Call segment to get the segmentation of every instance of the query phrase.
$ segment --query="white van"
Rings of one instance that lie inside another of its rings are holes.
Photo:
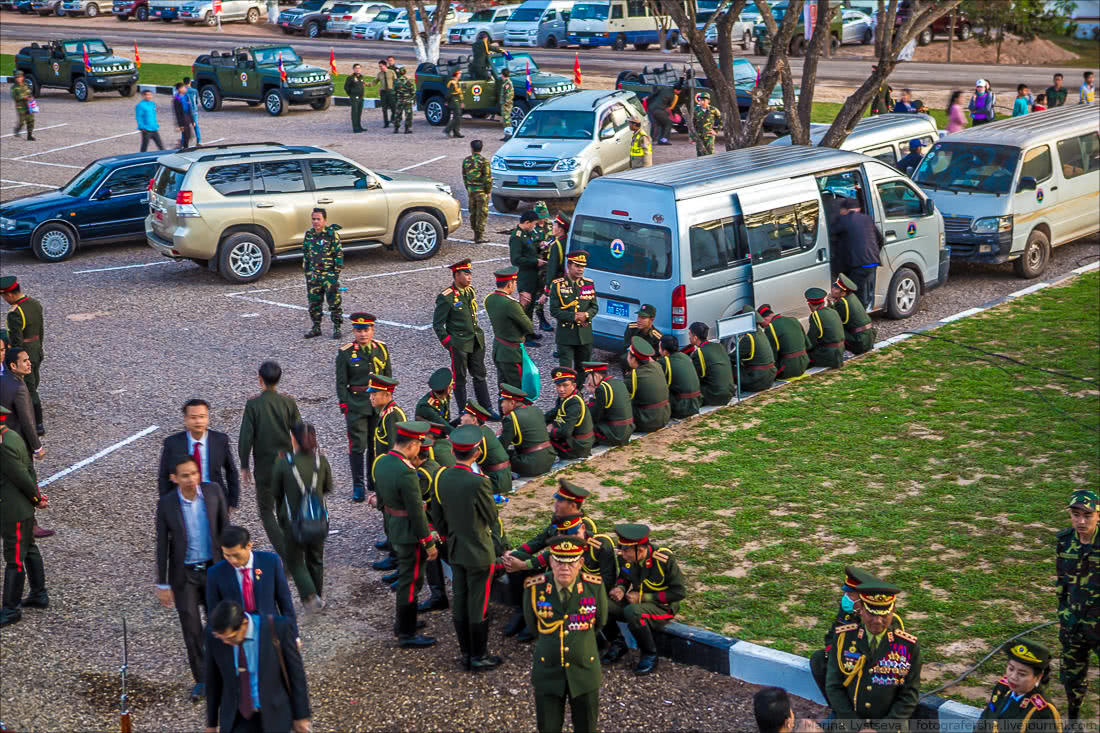
[[[506,24],[505,45],[553,48],[566,45],[567,27],[574,0],[527,0],[511,14]]]
[[[506,31],[506,24],[512,13],[520,5],[515,4],[487,8],[474,12],[467,21],[450,27],[448,34],[448,43],[472,45],[481,33],[488,33],[492,42],[501,42],[505,39]]]
[[[944,216],[948,244],[953,259],[997,263],[1013,261],[1016,274],[1024,279],[1041,276],[1049,261],[1051,248],[1100,231],[1100,105],[1069,105],[959,131],[938,141],[926,155],[912,178],[934,200]]]
[[[925,152],[941,137],[935,121],[931,116],[923,114],[903,113],[889,113],[862,119],[840,145],[840,149],[856,152],[875,158],[896,168],[899,161],[909,153],[910,140],[919,139]],[[827,124],[811,123],[810,144],[818,146],[831,126]],[[770,145],[792,145],[791,135],[787,135],[772,141]]]
[[[873,305],[898,319],[914,314],[922,294],[946,282],[949,263],[941,217],[932,202],[901,172],[870,157],[837,149],[796,146],[761,146],[624,172],[591,180],[577,204],[570,232],[569,249],[588,252],[586,275],[594,281],[600,308],[593,325],[597,347],[620,351],[623,333],[644,302],[657,306],[656,326],[686,345],[688,324],[698,320],[712,325],[747,305],[770,303],[776,311],[806,320],[809,313],[803,292],[813,286],[828,289],[832,278],[830,263],[830,228],[841,198],[858,198],[885,236]]]

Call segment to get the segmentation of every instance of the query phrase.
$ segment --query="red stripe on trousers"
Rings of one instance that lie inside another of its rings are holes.
[[[640,625],[645,625],[646,619],[655,620],[673,619],[674,614],[641,614],[640,621]]]
[[[416,562],[414,566],[414,575],[412,583],[410,586],[409,599],[408,603],[413,603],[416,596],[416,586],[419,575],[420,555],[420,546],[419,543],[416,547]]]
[[[486,583],[483,608],[481,614],[481,620],[485,619],[487,615],[487,610],[489,602],[492,578],[493,578],[493,568],[491,565],[489,574]]]
[[[22,522],[16,522],[16,535],[15,556],[17,571],[19,572],[23,572],[23,567],[21,559],[21,528]]]

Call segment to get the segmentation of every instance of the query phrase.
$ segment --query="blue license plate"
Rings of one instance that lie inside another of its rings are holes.
[[[518,176],[518,185],[523,186],[536,186],[538,182],[537,176]]]
[[[581,44],[585,44],[586,45],[590,43],[590,39],[586,37],[583,37],[579,39],[579,40]]]
[[[627,303],[613,300],[607,300],[605,309],[607,314],[609,315],[627,318],[629,317],[629,306]]]

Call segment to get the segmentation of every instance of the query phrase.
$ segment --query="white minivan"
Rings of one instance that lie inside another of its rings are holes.
[[[862,153],[895,167],[909,152],[909,144],[913,139],[921,140],[923,150],[927,151],[941,137],[935,121],[930,115],[909,113],[889,113],[861,119],[841,144],[839,149]],[[819,145],[832,125],[813,122],[810,127],[810,145]],[[771,141],[770,145],[792,145],[790,134]]]
[[[1046,269],[1052,248],[1073,240],[1096,234],[1100,229],[1100,105],[1069,105],[967,129],[942,138],[928,151],[912,178],[935,202],[943,214],[952,259],[996,263],[1012,261],[1018,277],[1035,279]]]
[[[567,44],[567,28],[574,0],[527,0],[514,10],[506,24],[505,45],[554,48]]]

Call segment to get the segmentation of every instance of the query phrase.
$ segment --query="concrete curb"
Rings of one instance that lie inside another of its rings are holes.
[[[161,85],[139,84],[139,91],[143,92],[147,90],[152,91],[156,94],[170,95],[174,93],[174,87],[170,86]],[[351,101],[349,97],[343,96],[333,96],[333,105],[340,107],[351,107]],[[364,98],[364,109],[372,109],[379,108],[381,104],[380,100],[376,98]],[[7,77],[0,77],[0,82],[4,81]],[[418,109],[414,104],[414,110]]]

